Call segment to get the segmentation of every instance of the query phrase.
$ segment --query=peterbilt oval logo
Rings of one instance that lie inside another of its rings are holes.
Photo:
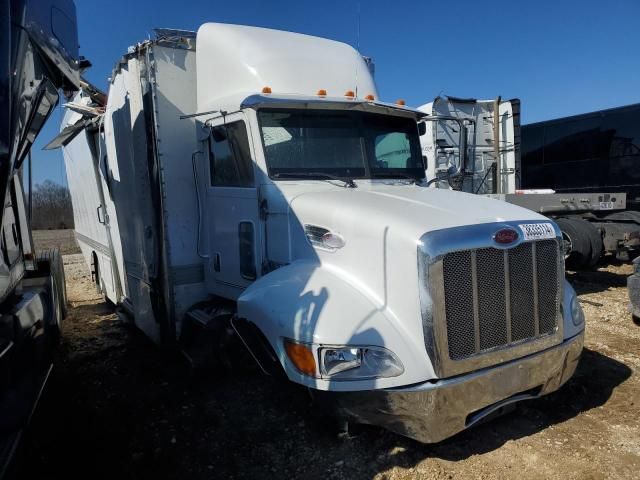
[[[509,244],[515,242],[519,238],[519,234],[516,230],[509,228],[505,228],[496,232],[493,237],[494,241],[499,244]]]

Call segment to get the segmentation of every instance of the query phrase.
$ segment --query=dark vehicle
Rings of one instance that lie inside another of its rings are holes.
[[[12,472],[21,439],[51,369],[51,353],[59,337],[61,321],[65,317],[66,299],[62,259],[57,250],[35,254],[32,241],[29,210],[22,184],[22,171],[34,140],[57,103],[60,89],[70,92],[78,88],[80,81],[79,72],[84,63],[79,60],[75,4],[70,0],[4,0],[0,4],[0,196],[5,201],[0,212],[0,478]]]
[[[521,129],[521,189],[551,188],[561,195],[572,196],[578,206],[573,214],[559,219],[570,249],[580,261],[573,263],[592,264],[602,252],[613,253],[622,260],[630,260],[640,252],[640,104],[626,106],[526,125]],[[579,208],[580,202],[593,203],[594,198],[599,209]],[[621,202],[626,205],[621,211],[618,206]],[[591,243],[591,255],[587,254]]]
[[[522,128],[522,188],[539,188],[551,186],[558,192],[579,192],[589,193],[603,191],[626,194],[627,211],[613,213],[607,217],[623,222],[640,224],[640,103],[527,125]],[[631,303],[630,309],[635,322],[640,324],[640,256],[634,260],[634,274],[628,278],[628,290]],[[627,240],[631,244],[638,239],[631,234]]]
[[[551,187],[558,192],[625,192],[627,196],[627,208],[640,211],[640,103],[626,106],[526,125],[522,127],[522,143],[521,147],[522,163],[522,188],[530,189]]]

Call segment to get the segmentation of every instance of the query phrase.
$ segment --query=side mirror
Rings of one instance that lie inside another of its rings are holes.
[[[211,134],[215,142],[218,143],[223,141],[227,139],[227,135],[226,128],[223,126],[216,126],[218,127],[213,127],[211,130]]]

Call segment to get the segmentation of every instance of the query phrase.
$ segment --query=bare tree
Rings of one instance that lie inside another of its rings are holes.
[[[33,206],[32,229],[65,229],[74,228],[72,204],[69,189],[48,179],[41,184],[37,184],[34,188],[32,198]]]

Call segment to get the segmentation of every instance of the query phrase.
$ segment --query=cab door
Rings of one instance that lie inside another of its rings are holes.
[[[208,142],[209,174],[206,218],[209,228],[209,262],[213,271],[214,291],[218,295],[235,299],[251,283],[259,276],[262,253],[262,229],[259,211],[259,197],[255,179],[254,149],[251,143],[249,125],[242,113],[235,113],[215,120],[210,124],[211,128]]]

